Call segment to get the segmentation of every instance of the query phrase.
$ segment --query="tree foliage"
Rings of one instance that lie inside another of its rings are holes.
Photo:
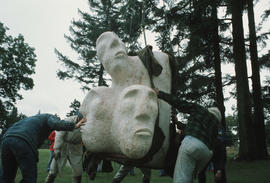
[[[18,35],[18,37],[13,37],[6,34],[7,29],[0,21],[0,104],[1,118],[0,116],[1,127],[6,126],[8,122],[8,118],[14,117],[14,111],[17,111],[15,104],[17,100],[21,100],[22,96],[19,92],[21,89],[28,90],[32,89],[34,85],[33,78],[32,80],[31,75],[35,73],[35,68],[36,56],[34,52],[34,48],[30,47],[27,43],[25,43],[23,35]]]
[[[89,89],[94,86],[106,85],[106,78],[104,75],[104,70],[100,62],[97,60],[95,46],[96,40],[100,34],[106,31],[112,31],[118,34],[125,43],[133,43],[128,45],[129,50],[136,50],[139,46],[137,40],[140,35],[140,25],[138,22],[141,18],[140,9],[135,9],[143,5],[136,1],[129,0],[124,3],[118,0],[105,1],[101,0],[89,0],[89,12],[83,12],[79,10],[79,14],[82,19],[72,21],[72,25],[70,27],[70,35],[64,35],[70,44],[71,48],[77,52],[78,56],[78,60],[72,60],[60,52],[59,50],[55,49],[55,51],[61,63],[64,67],[58,71],[57,76],[61,79],[74,79],[82,84],[82,89]]]
[[[74,99],[72,103],[71,103],[69,107],[71,110],[69,113],[68,112],[66,116],[68,117],[71,116],[76,115],[76,114],[79,109],[81,104],[80,103],[78,100]]]
[[[227,144],[225,145],[229,146],[233,146],[232,145],[236,146],[239,145],[239,128],[237,118],[236,116],[232,116],[230,115],[226,117],[226,130]]]

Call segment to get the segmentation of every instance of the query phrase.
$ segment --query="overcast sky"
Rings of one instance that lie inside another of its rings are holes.
[[[24,99],[16,103],[19,111],[29,116],[36,114],[39,110],[43,113],[59,114],[62,118],[69,110],[69,105],[75,98],[81,101],[85,95],[80,89],[80,85],[75,82],[70,80],[65,81],[59,80],[56,76],[56,72],[60,65],[54,52],[55,47],[67,55],[74,56],[75,53],[71,49],[65,39],[63,34],[69,34],[69,27],[73,18],[78,19],[78,9],[87,10],[88,6],[87,0],[0,0],[0,21],[11,30],[6,33],[17,37],[19,33],[23,35],[26,43],[35,48],[35,52],[37,56],[36,69],[35,68],[36,74],[33,76],[35,85],[33,89],[28,91],[20,91]]]
[[[36,114],[39,110],[42,113],[56,113],[62,117],[64,117],[69,110],[69,105],[75,98],[81,102],[86,94],[81,91],[79,84],[74,81],[61,81],[56,76],[56,72],[60,66],[60,65],[54,52],[54,47],[61,51],[64,55],[68,55],[72,58],[77,58],[75,52],[70,47],[64,38],[64,34],[69,34],[69,27],[73,19],[78,19],[78,9],[88,11],[88,0],[0,0],[0,22],[1,22],[10,29],[7,34],[16,37],[21,34],[25,37],[25,42],[36,49],[35,52],[37,56],[36,69],[35,68],[36,74],[33,76],[35,85],[33,90],[25,91],[20,91],[24,99],[16,103],[19,111],[29,116]],[[261,12],[270,5],[269,0],[261,0],[260,6],[255,7],[258,19]],[[233,69],[229,67],[228,72]],[[151,44],[151,40],[146,41]],[[257,18],[256,24],[259,22]]]

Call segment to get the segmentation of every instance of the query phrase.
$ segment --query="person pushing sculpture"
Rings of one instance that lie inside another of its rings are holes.
[[[2,163],[3,169],[0,182],[3,183],[7,183],[14,182],[16,175],[18,166],[20,168],[22,175],[22,182],[35,183],[37,180],[37,171],[38,153],[38,149],[48,137],[50,133],[54,130],[58,130],[71,131],[84,125],[86,121],[85,117],[77,123],[62,120],[54,115],[48,114],[39,114],[34,116],[26,118],[15,123],[8,129],[3,138],[2,155]]]
[[[185,137],[184,138],[179,149],[173,176],[173,183],[189,183],[193,182],[193,177],[203,169],[212,157],[212,151],[217,142],[218,131],[218,127],[221,121],[221,114],[218,108],[214,107],[208,109],[201,106],[197,104],[184,101],[179,98],[156,89],[157,97],[167,102],[174,107],[180,112],[190,114],[190,116],[187,125],[184,130]]]

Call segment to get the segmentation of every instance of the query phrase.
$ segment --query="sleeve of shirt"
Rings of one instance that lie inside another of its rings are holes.
[[[48,139],[49,141],[53,142],[55,138],[55,131],[52,131],[49,136]]]
[[[55,116],[51,115],[48,119],[48,125],[53,129],[59,131],[72,131],[75,127],[75,123],[68,121],[62,120],[59,118]]]
[[[179,110],[181,112],[191,114],[196,113],[196,111],[201,110],[205,110],[204,107],[201,106],[197,104],[184,101],[179,98],[174,96],[161,91],[160,90],[158,96],[161,100],[162,99],[172,106]]]

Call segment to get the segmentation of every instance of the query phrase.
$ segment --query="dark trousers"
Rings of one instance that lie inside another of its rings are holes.
[[[22,139],[15,137],[7,137],[3,139],[2,146],[2,151],[1,155],[2,163],[2,171],[1,171],[3,180],[0,180],[0,182],[9,183],[14,183],[17,172],[18,167],[20,168],[22,175],[23,179],[19,182],[22,183],[36,183],[37,179],[37,163],[36,158],[33,152],[28,144]]]
[[[206,183],[206,175],[205,175],[207,168],[210,163],[208,163],[208,164],[198,175],[198,183]],[[215,183],[227,183],[226,174],[226,173],[225,169],[221,169],[222,174],[221,175],[221,179],[219,181],[215,181]],[[217,171],[215,168],[213,174],[214,172],[214,176],[215,175]]]
[[[133,166],[123,165],[121,165],[118,171],[114,177],[112,182],[115,183],[120,183],[130,171],[133,167],[134,168]],[[143,178],[142,182],[144,183],[148,183],[150,182],[151,174],[151,169],[145,168],[140,168],[140,170],[141,170],[143,174]]]
[[[208,167],[210,163],[208,163],[202,171],[201,169],[201,171],[198,175],[198,183],[206,183],[206,175],[205,174]]]

